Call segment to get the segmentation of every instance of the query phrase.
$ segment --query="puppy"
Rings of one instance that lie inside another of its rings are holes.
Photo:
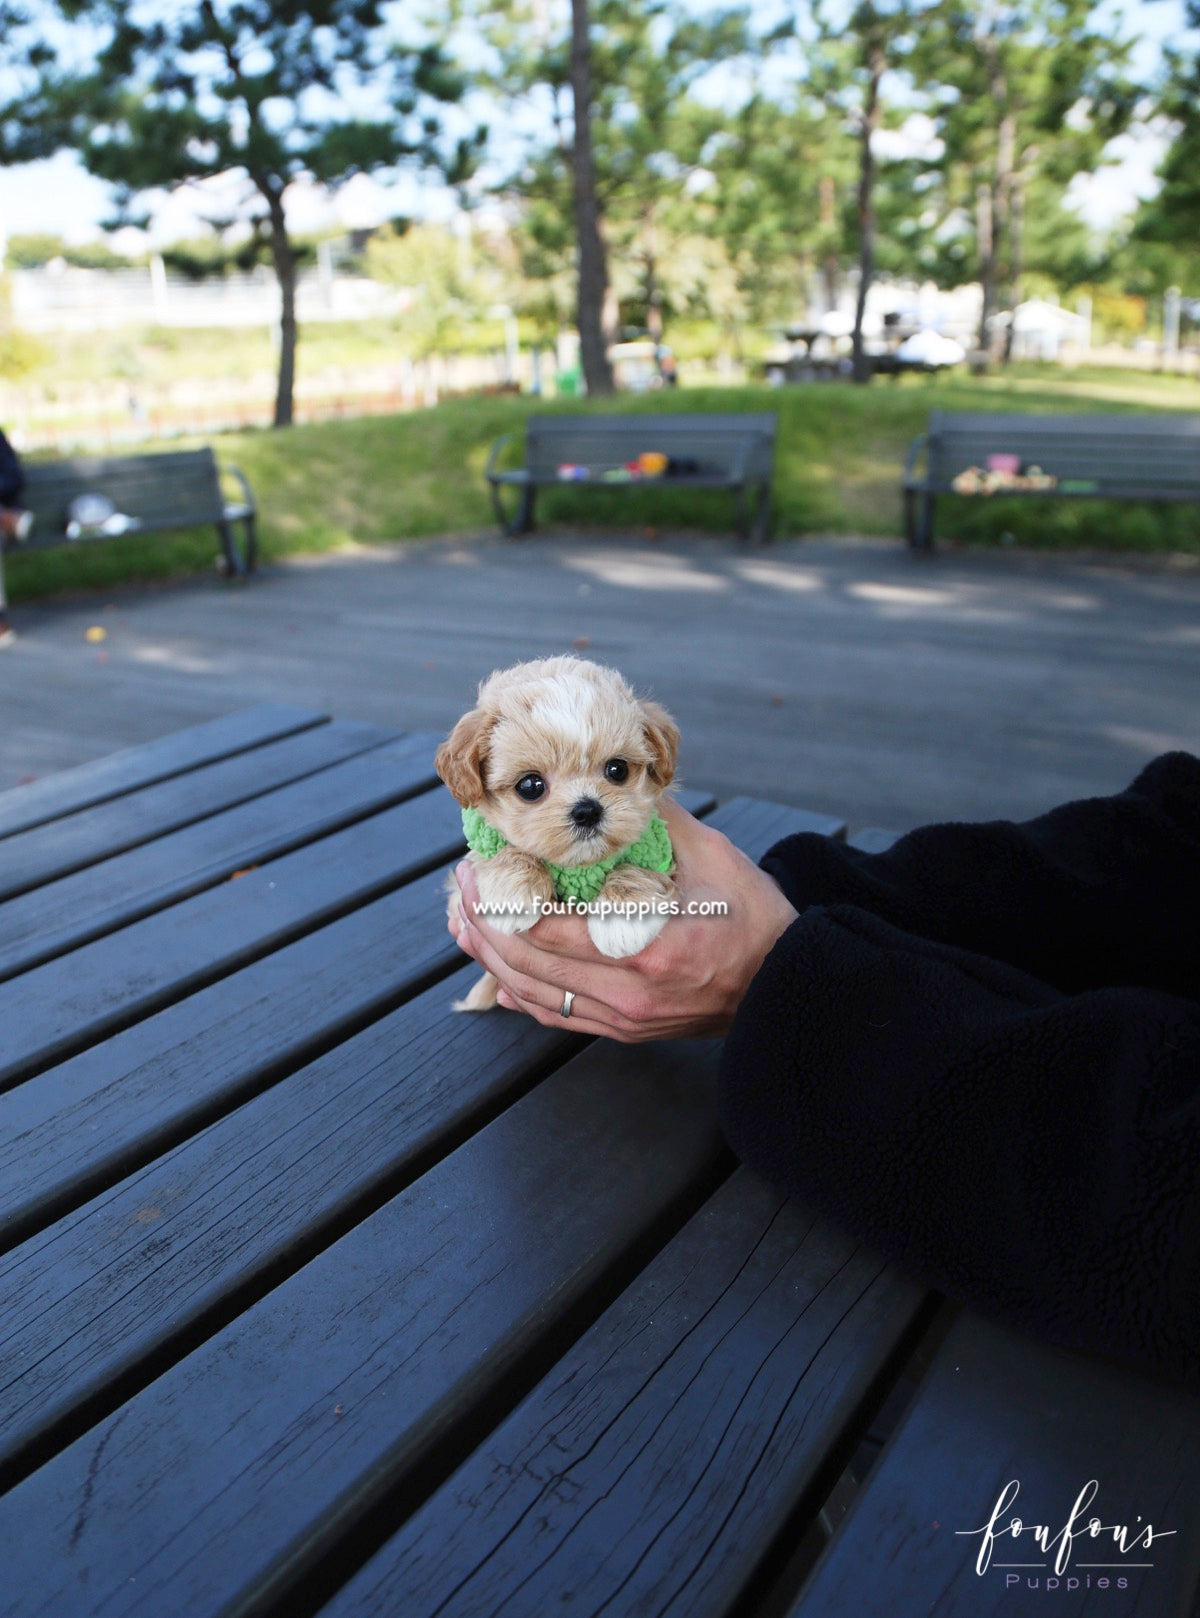
[[[507,933],[526,931],[555,900],[587,905],[588,932],[600,953],[619,959],[642,951],[663,928],[674,892],[673,861],[665,826],[656,813],[660,796],[674,777],[680,734],[670,715],[656,703],[639,699],[618,672],[569,655],[523,663],[491,675],[479,688],[477,706],[460,720],[436,754],[435,768],[461,807],[482,906],[490,926]],[[454,1009],[483,1011],[496,1003],[497,981],[488,973]],[[448,915],[455,920],[460,896],[452,881]]]

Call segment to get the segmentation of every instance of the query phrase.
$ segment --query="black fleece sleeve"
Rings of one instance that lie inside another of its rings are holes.
[[[1200,760],[1183,752],[1157,758],[1122,794],[1070,803],[1032,821],[932,825],[910,832],[883,854],[867,855],[809,833],[778,843],[762,862],[799,911],[811,905],[851,904],[910,932],[1008,962],[1066,991],[1117,985],[1140,985],[1200,998]]]
[[[726,1042],[720,1089],[722,1123],[734,1149],[751,1166],[949,1295],[1068,1347],[1092,1349],[1195,1381],[1200,1369],[1200,1003],[1152,990],[1113,986],[1070,996],[1008,965],[903,932],[853,906],[811,907],[783,935],[755,978]]]

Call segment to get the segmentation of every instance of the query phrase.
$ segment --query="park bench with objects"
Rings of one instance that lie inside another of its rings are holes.
[[[775,413],[737,414],[692,413],[615,415],[593,413],[530,416],[525,432],[523,465],[507,466],[509,447],[520,435],[505,434],[493,444],[485,471],[499,525],[507,536],[523,535],[534,528],[538,489],[563,485],[574,490],[643,490],[647,488],[730,491],[735,497],[737,525],[745,537],[769,538],[773,458],[777,419]]]
[[[1200,1399],[1100,1361],[1047,1349],[956,1309],[732,1160],[714,1115],[715,1041],[620,1046],[501,1011],[464,1017],[449,1008],[477,974],[444,929],[445,874],[463,852],[460,812],[431,770],[435,740],[267,704],[0,794],[0,1239],[5,1305],[4,1399],[0,1399],[0,1613],[7,1617],[465,1618],[465,1614],[842,1618],[998,1618],[1035,1609],[1006,1564],[1052,1562],[1029,1538],[1000,1540],[981,1573],[979,1531],[1014,1478],[1021,1496],[1008,1515],[1058,1528],[1092,1478],[1101,1521],[1131,1525],[1127,1548],[1079,1539],[1051,1604],[1060,1618],[1109,1609],[1184,1618],[1200,1585]],[[696,790],[682,800],[755,858],[788,833],[846,834],[838,820],[747,797],[718,805]]]
[[[933,545],[937,498],[949,495],[968,497],[1088,498],[1097,500],[1200,502],[1200,416],[1165,413],[1149,417],[1114,414],[1062,415],[933,411],[927,433],[915,439],[908,452],[903,473],[906,537],[911,547],[929,550]]]
[[[214,525],[219,540],[218,565],[231,577],[253,572],[256,561],[256,505],[247,479],[237,467],[219,468],[211,447],[201,449],[116,457],[82,457],[25,463],[21,505],[34,515],[29,537],[7,549],[31,550],[128,534],[142,534]],[[237,484],[237,495],[231,498],[222,488],[222,472]],[[3,603],[3,582],[0,574],[0,608]]]

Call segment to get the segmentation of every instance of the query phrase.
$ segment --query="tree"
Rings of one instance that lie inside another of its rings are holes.
[[[1073,176],[1096,168],[1109,141],[1128,127],[1138,95],[1126,72],[1131,44],[1116,37],[1094,0],[944,0],[930,12],[916,55],[929,80],[942,85],[934,116],[945,151],[944,168],[951,197],[972,221],[977,268],[983,291],[978,344],[985,351],[994,346],[997,314],[1019,302],[1025,247],[1025,210],[1031,188],[1042,179],[1064,194]],[[1012,319],[1002,353],[1011,351]]]
[[[237,170],[246,174],[252,226],[268,243],[281,297],[280,352],[274,419],[277,427],[292,421],[297,337],[296,306],[297,252],[288,224],[285,197],[288,185],[302,174],[333,188],[359,173],[391,168],[404,161],[437,166],[454,182],[466,176],[478,137],[445,143],[434,108],[458,98],[464,86],[436,46],[403,49],[386,26],[380,0],[184,0],[152,9],[124,0],[63,0],[65,10],[106,33],[89,80],[68,87],[81,155],[91,171],[114,184],[123,211],[139,193]]]
[[[603,328],[608,281],[605,247],[601,232],[600,211],[592,138],[593,89],[591,26],[588,0],[571,0],[570,77],[573,113],[571,171],[577,257],[577,322],[580,339],[580,358],[588,393],[603,395],[614,392],[614,379]]]
[[[698,169],[704,142],[724,116],[690,94],[712,67],[750,46],[745,11],[737,7],[697,15],[676,0],[571,0],[569,16],[545,0],[481,0],[476,15],[494,52],[482,78],[501,91],[515,113],[532,108],[535,120],[519,158],[499,188],[521,205],[523,234],[535,233],[542,264],[573,260],[582,364],[590,393],[612,391],[606,350],[619,328],[610,259],[615,251],[639,265],[639,302],[653,327],[663,311],[663,264],[678,228],[677,203]]]
[[[1161,184],[1156,195],[1140,207],[1134,225],[1134,241],[1154,247],[1151,257],[1160,270],[1158,281],[1181,286],[1189,275],[1195,280],[1194,256],[1200,249],[1200,46],[1193,56],[1178,48],[1167,51],[1167,72],[1157,98],[1157,110],[1170,121],[1174,135],[1158,171]],[[1189,28],[1200,31],[1200,0],[1189,0],[1186,12]],[[1193,288],[1184,285],[1184,291],[1200,290],[1200,284]]]

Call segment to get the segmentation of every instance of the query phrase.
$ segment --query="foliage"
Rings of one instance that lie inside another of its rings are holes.
[[[1060,203],[1073,176],[1094,170],[1108,142],[1127,127],[1137,104],[1137,88],[1127,75],[1131,43],[1116,35],[1094,0],[1025,0],[1019,5],[996,6],[991,0],[941,0],[923,31],[913,62],[937,91],[929,107],[944,150],[940,164],[943,215],[973,242],[971,275],[982,280],[984,295],[979,338],[981,348],[994,342],[993,321],[998,311],[1015,306],[1031,246],[1026,217],[1041,207],[1059,215],[1042,246],[1059,236],[1066,222]],[[1074,272],[1084,277],[1087,266],[1077,261]]]
[[[9,236],[7,244],[7,263],[11,269],[37,269],[57,259],[76,267],[102,270],[127,268],[137,261],[114,250],[104,242],[67,243],[59,236],[49,233],[28,233]]]
[[[1175,283],[1194,295],[1200,294],[1200,281],[1196,279],[1195,255],[1200,248],[1200,43],[1195,43],[1191,54],[1180,46],[1167,51],[1165,81],[1160,92],[1158,109],[1170,122],[1174,135],[1159,170],[1161,185],[1158,193],[1140,208],[1133,230],[1133,241],[1139,248],[1150,247],[1149,256],[1143,250],[1136,255],[1142,266],[1148,261],[1159,268],[1157,291]],[[1190,0],[1186,10],[1190,28],[1200,30],[1200,0]]]
[[[463,326],[486,316],[499,306],[510,307],[517,302],[518,272],[513,246],[505,236],[481,236],[466,229],[457,234],[438,224],[419,224],[402,230],[394,226],[373,235],[367,246],[365,268],[374,279],[406,289],[411,300],[399,320],[400,342],[413,358],[423,358],[438,351],[459,346],[456,337]]]
[[[38,370],[48,357],[46,349],[38,340],[14,327],[11,312],[11,287],[7,277],[0,274],[0,377],[15,380]]]
[[[705,238],[703,187],[709,180],[705,148],[726,122],[724,113],[697,95],[697,88],[716,66],[752,51],[747,10],[737,6],[699,11],[672,0],[646,0],[634,7],[621,0],[594,0],[591,10],[593,100],[592,139],[597,201],[621,312],[611,321],[614,336],[623,326],[658,332],[678,312],[696,312],[697,294],[716,258]],[[519,208],[518,248],[527,285],[521,306],[547,327],[559,317],[574,268],[575,233],[572,209],[573,123],[566,14],[539,0],[484,0],[474,13],[492,52],[480,78],[497,87],[525,130],[520,153],[498,188]]]
[[[286,218],[284,195],[290,182],[303,174],[333,188],[355,175],[408,161],[438,166],[454,181],[468,171],[473,142],[466,137],[446,142],[431,109],[438,101],[455,100],[463,86],[437,46],[428,42],[404,49],[388,29],[379,0],[191,0],[150,11],[127,0],[71,0],[68,10],[105,34],[91,76],[69,86],[79,151],[90,170],[113,184],[122,210],[146,190],[241,171],[247,180],[247,215],[257,236],[269,246],[283,301],[276,424],[291,421],[296,337],[294,299],[297,256]]]

